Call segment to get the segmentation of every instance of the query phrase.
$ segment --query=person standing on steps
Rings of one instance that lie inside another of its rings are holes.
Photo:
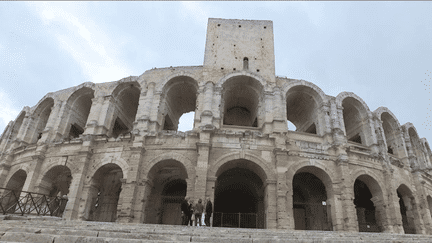
[[[182,225],[188,225],[190,216],[190,213],[188,199],[189,198],[185,197],[181,204],[181,213]]]
[[[195,211],[194,209],[195,217],[195,226],[197,226],[199,222],[199,227],[200,226],[202,226],[201,221],[202,214],[204,210],[204,205],[203,207],[202,201],[203,200],[199,199],[197,204],[195,206]]]
[[[206,226],[210,226],[210,218],[212,214],[213,209],[212,202],[211,202],[209,197],[207,197],[206,200],[207,201],[205,211],[205,218],[204,222]]]
[[[188,210],[189,209],[188,225],[193,226],[194,222],[194,220],[192,216],[194,216],[194,207],[193,202],[195,202],[191,199],[189,202]]]

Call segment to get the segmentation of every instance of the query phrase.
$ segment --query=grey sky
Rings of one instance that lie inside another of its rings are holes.
[[[412,122],[421,137],[425,137],[432,143],[431,95],[430,90],[432,71],[432,2],[46,2],[0,2],[0,134],[8,123],[15,118],[24,106],[33,106],[47,93],[77,85],[89,81],[96,83],[114,81],[131,75],[137,76],[154,67],[203,65],[207,18],[257,19],[273,21],[275,43],[276,75],[313,82],[329,95],[335,96],[343,91],[353,92],[362,98],[372,111],[381,106],[388,107],[396,116],[401,124]]]

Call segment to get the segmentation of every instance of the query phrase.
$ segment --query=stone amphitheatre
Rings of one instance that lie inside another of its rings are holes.
[[[67,198],[61,222],[117,222],[110,225],[180,225],[180,202],[186,196],[196,200],[210,197],[214,204],[213,227],[270,229],[287,230],[365,232],[381,232],[378,234],[420,234],[427,235],[432,233],[432,175],[432,152],[426,139],[420,137],[412,123],[401,124],[389,109],[383,106],[372,112],[363,100],[354,93],[342,92],[335,97],[327,95],[312,82],[275,76],[273,21],[219,19],[211,18],[208,23],[203,65],[147,69],[141,76],[131,76],[115,82],[99,83],[88,83],[47,94],[33,107],[24,107],[15,120],[9,123],[0,139],[0,193],[4,194],[9,190],[43,194],[49,197]],[[193,130],[184,132],[178,131],[179,118],[187,112],[194,112]]]

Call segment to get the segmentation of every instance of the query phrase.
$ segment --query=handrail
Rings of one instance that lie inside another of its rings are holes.
[[[52,197],[40,193],[9,189],[0,187],[0,213],[5,215],[6,214],[19,214],[24,215],[24,214],[44,216],[48,215],[51,216],[62,217],[67,202],[67,198],[63,198],[58,196]]]

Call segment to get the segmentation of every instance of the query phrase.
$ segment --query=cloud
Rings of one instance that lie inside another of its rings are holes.
[[[20,111],[13,106],[13,102],[4,91],[0,89],[0,136],[10,121],[14,120],[18,115]]]
[[[119,58],[119,51],[115,44],[110,39],[107,34],[98,25],[93,19],[86,15],[86,3],[77,3],[78,5],[47,3],[32,3],[31,6],[35,8],[39,16],[48,28],[58,43],[59,47],[67,51],[80,66],[86,78],[93,82],[104,82],[117,80],[130,75],[132,70]],[[64,28],[56,28],[61,25]]]

